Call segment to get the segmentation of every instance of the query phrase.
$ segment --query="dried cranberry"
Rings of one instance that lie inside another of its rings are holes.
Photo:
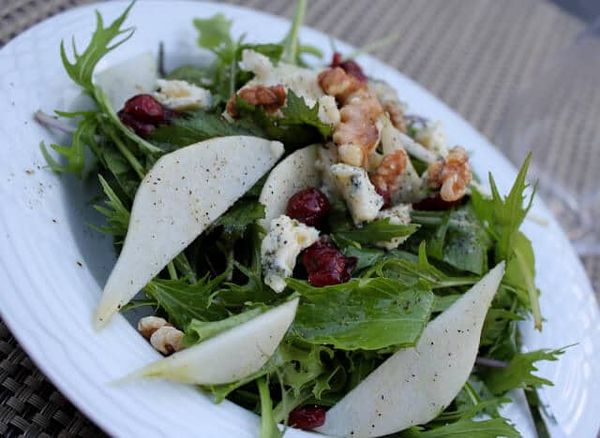
[[[319,240],[304,251],[302,260],[305,268],[308,274],[308,280],[311,285],[319,287],[344,283],[350,280],[352,272],[356,267],[357,263],[357,258],[344,256],[334,244],[327,237],[323,236]]]
[[[316,188],[308,188],[295,193],[289,200],[287,206],[286,214],[290,217],[311,226],[318,226],[322,223],[330,209],[329,201],[326,195]]]
[[[148,94],[140,94],[135,96],[134,96],[125,102],[123,112],[132,116],[139,121],[154,124],[164,123],[166,120],[165,113],[165,109],[161,103],[157,101],[154,97]]]
[[[449,202],[442,199],[438,193],[434,195],[429,197],[422,200],[412,205],[415,210],[436,211],[440,211],[447,210],[459,205],[463,202],[465,198],[457,199],[459,200]]]
[[[354,77],[362,82],[366,82],[368,78],[364,73],[360,65],[353,60],[343,60],[341,55],[339,52],[335,52],[332,58],[331,67],[338,67],[342,68],[345,72]]]
[[[307,405],[295,409],[291,411],[288,418],[288,422],[290,426],[306,430],[310,430],[322,426],[325,422],[326,412],[323,407],[316,405]]]
[[[154,124],[144,122],[139,120],[132,115],[124,112],[125,111],[121,110],[117,114],[122,123],[126,126],[130,127],[135,133],[141,137],[145,138],[151,135],[155,131],[156,127]]]
[[[125,102],[123,109],[118,112],[118,116],[122,123],[132,129],[141,137],[147,137],[151,135],[158,125],[165,124],[175,117],[179,117],[181,114],[165,107],[152,96],[147,94],[141,94],[132,97]]]

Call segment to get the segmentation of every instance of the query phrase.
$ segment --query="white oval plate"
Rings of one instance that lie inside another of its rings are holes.
[[[60,178],[45,169],[38,145],[41,139],[48,143],[57,142],[56,136],[33,123],[32,113],[40,108],[46,111],[69,108],[78,92],[62,69],[58,49],[61,39],[70,40],[72,34],[82,48],[94,28],[94,7],[100,10],[107,22],[121,13],[127,3],[111,2],[74,9],[45,21],[17,37],[0,51],[0,301],[2,317],[34,361],[68,398],[109,434],[121,436],[206,436],[231,437],[256,436],[259,418],[230,402],[217,405],[195,388],[156,380],[123,386],[109,385],[111,381],[159,357],[120,315],[104,331],[94,332],[90,319],[107,275],[115,259],[110,240],[85,225],[93,219],[88,186],[71,177]],[[544,390],[542,394],[557,422],[549,424],[554,436],[595,437],[600,421],[600,379],[597,363],[600,359],[600,320],[596,301],[586,274],[570,244],[546,208],[538,200],[531,214],[548,221],[547,227],[526,221],[525,232],[532,239],[537,256],[538,284],[542,291],[541,305],[547,322],[542,333],[534,333],[529,322],[524,325],[526,349],[564,346],[576,343],[557,363],[544,364],[539,373],[555,382],[555,386]],[[137,2],[127,22],[137,26],[136,36],[101,62],[100,69],[148,50],[156,53],[159,41],[164,41],[169,67],[203,56],[195,46],[194,17],[207,17],[221,11],[234,21],[233,31],[237,35],[246,32],[250,40],[265,42],[279,41],[288,28],[287,20],[234,6],[164,0]],[[515,176],[515,169],[487,140],[449,108],[411,80],[375,59],[364,55],[359,61],[370,75],[389,81],[410,105],[410,111],[444,121],[451,143],[466,145],[473,153],[474,167],[481,176],[492,170],[502,191],[508,190]],[[507,410],[525,436],[534,436],[526,411],[516,405]],[[320,47],[330,56],[328,36],[304,27],[301,40]],[[303,432],[290,430],[286,436],[308,436]],[[352,48],[339,42],[338,47],[347,53]]]

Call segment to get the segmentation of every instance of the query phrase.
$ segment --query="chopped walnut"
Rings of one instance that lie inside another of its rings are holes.
[[[165,325],[158,329],[151,335],[150,340],[151,345],[158,351],[165,355],[169,355],[184,348],[183,341],[184,333],[174,327]]]
[[[403,149],[398,149],[385,155],[375,170],[374,174],[370,177],[378,192],[387,193],[392,193],[399,188],[398,178],[407,167],[408,159],[407,152]]]
[[[450,150],[446,157],[431,164],[430,165],[427,172],[427,183],[430,188],[436,189],[440,189],[440,195],[443,201],[450,202],[458,200],[464,196],[471,181],[471,173],[468,154],[464,148],[457,146]]]
[[[140,319],[138,322],[137,328],[144,338],[149,339],[152,335],[155,332],[162,327],[171,325],[163,318],[154,316],[148,316]]]
[[[340,102],[344,103],[348,96],[360,89],[366,88],[366,84],[353,76],[348,74],[340,67],[325,69],[318,76],[318,82],[322,90],[328,95],[336,97]]]
[[[393,126],[397,128],[400,132],[406,133],[407,129],[406,124],[404,117],[404,111],[402,107],[398,102],[392,101],[384,101],[382,105],[384,110],[389,116]]]
[[[337,67],[323,71],[319,75],[319,83],[325,93],[336,97],[342,105],[340,112],[340,121],[333,132],[333,141],[339,148],[340,160],[344,163],[356,166],[366,166],[368,162],[368,156],[375,148],[379,140],[379,132],[376,121],[383,110],[377,98],[368,88],[365,83],[346,73],[343,69]]]
[[[284,85],[266,86],[258,85],[249,87],[243,88],[236,94],[232,95],[227,103],[226,110],[233,117],[237,117],[237,112],[235,107],[237,96],[252,105],[263,107],[267,112],[272,113],[276,111],[285,104],[286,96],[286,91]]]

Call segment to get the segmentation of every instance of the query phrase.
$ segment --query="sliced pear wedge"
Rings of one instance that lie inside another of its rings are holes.
[[[289,198],[297,192],[308,187],[318,187],[320,184],[320,174],[315,165],[317,158],[318,145],[311,145],[296,151],[287,157],[272,170],[267,179],[260,195],[259,200],[265,207],[265,217],[259,224],[268,231],[271,220],[283,214],[285,214]]]
[[[412,426],[426,423],[434,418],[454,399],[469,377],[477,355],[483,323],[489,307],[504,274],[504,262],[493,269],[449,308],[427,325],[416,347],[398,351],[375,370],[362,382],[327,412],[325,424],[316,430],[331,436],[374,437],[395,433]]]
[[[117,111],[121,108],[128,99],[137,94],[146,93],[152,93],[155,89],[158,77],[157,61],[154,55],[150,52],[146,52],[133,57],[106,69],[95,75],[95,82],[105,93],[113,109]]]
[[[299,300],[296,298],[199,344],[157,361],[125,378],[125,381],[141,377],[163,378],[189,384],[206,385],[215,385],[233,382],[249,376],[260,370],[274,353],[294,319]]]
[[[232,136],[212,139],[185,147],[160,158],[142,181],[134,199],[128,231],[121,253],[105,286],[102,298],[95,316],[96,326],[102,326],[143,287],[213,222],[221,215],[274,165],[283,153],[283,145],[279,142],[274,142],[259,138],[246,136]]]

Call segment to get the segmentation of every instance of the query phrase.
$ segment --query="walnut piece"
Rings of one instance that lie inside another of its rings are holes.
[[[227,112],[233,117],[237,117],[236,102],[237,95],[238,96],[249,104],[262,107],[269,113],[275,112],[285,104],[286,96],[286,91],[284,85],[266,86],[258,85],[249,87],[243,88],[236,94],[232,95],[227,103],[226,108]]]
[[[334,96],[341,103],[340,114],[340,121],[335,128],[333,135],[333,141],[339,148],[340,161],[354,166],[367,166],[370,153],[374,150],[379,140],[379,131],[376,123],[383,110],[375,94],[369,89],[365,83],[346,73],[343,69],[337,67],[324,70],[319,75],[318,80],[321,87],[326,94]]]
[[[408,159],[407,152],[403,149],[398,149],[385,155],[375,170],[371,178],[371,180],[380,193],[391,193],[397,190],[399,186],[398,178],[407,167]]]
[[[427,183],[430,188],[435,189],[440,189],[440,197],[445,201],[450,202],[459,200],[465,195],[472,178],[468,155],[465,149],[459,146],[451,148],[447,156],[443,159],[430,164],[427,173]]]
[[[407,131],[406,123],[404,117],[404,111],[400,104],[397,102],[389,100],[390,101],[384,101],[382,105],[384,110],[389,116],[393,126],[403,133],[406,133]]]
[[[150,340],[151,345],[158,351],[165,355],[169,355],[184,348],[183,341],[184,333],[172,326],[165,325],[158,329],[151,335]]]
[[[366,88],[365,82],[359,80],[355,77],[346,73],[341,67],[336,67],[334,68],[329,68],[321,72],[318,76],[318,83],[325,94],[333,96],[342,103],[345,102],[349,95],[360,89]]]
[[[140,319],[138,322],[137,328],[144,338],[149,339],[152,335],[155,332],[162,327],[170,325],[164,318],[153,316],[148,316]]]

